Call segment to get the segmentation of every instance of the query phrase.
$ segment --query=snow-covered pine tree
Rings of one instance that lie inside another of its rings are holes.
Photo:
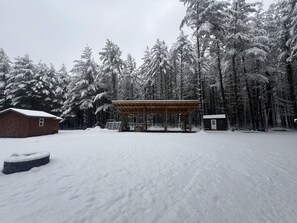
[[[175,86],[178,93],[178,99],[182,100],[186,98],[190,98],[194,99],[195,95],[189,95],[190,90],[189,87],[190,85],[188,81],[190,77],[194,75],[194,69],[192,69],[192,67],[194,63],[194,52],[193,47],[191,43],[188,38],[188,35],[185,35],[183,31],[181,31],[180,35],[177,40],[177,41],[173,46],[171,52],[171,56],[175,61],[170,60],[174,65],[175,69],[177,69],[176,73],[178,74],[176,78],[178,80],[176,84],[178,86]],[[184,84],[187,83],[189,84]]]
[[[119,98],[125,100],[132,100],[136,98],[137,89],[135,88],[137,84],[136,67],[136,63],[134,58],[129,54],[128,55],[126,60],[124,63],[124,67],[122,71],[122,75],[120,79]]]
[[[290,117],[290,124],[292,127],[294,117],[297,117],[297,102],[294,75],[294,70],[296,73],[297,68],[293,65],[296,52],[296,26],[297,18],[296,20],[297,10],[297,0],[281,0],[278,4],[282,18],[281,19],[281,26],[279,27],[281,30],[280,35],[282,42],[282,52],[280,56],[282,59],[282,61],[285,65],[286,74],[288,83],[288,90],[290,103],[289,107]]]
[[[253,129],[264,129],[268,132],[268,120],[272,115],[271,111],[272,101],[271,102],[272,96],[271,77],[269,73],[270,67],[269,69],[267,58],[269,50],[269,41],[268,34],[264,28],[264,17],[262,6],[260,3],[255,5],[256,11],[253,16],[250,24],[251,28],[250,33],[250,42],[247,43],[241,55],[242,59],[244,79],[246,86],[250,86],[249,91],[250,95],[248,95],[250,120],[251,120]]]
[[[154,46],[152,47],[151,52],[151,59],[148,72],[150,73],[151,77],[151,82],[153,90],[153,100],[156,99],[161,99],[165,100],[168,99],[169,93],[168,83],[169,77],[169,73],[170,69],[169,60],[168,49],[166,43],[157,39],[157,40]]]
[[[251,29],[250,25],[251,23],[251,13],[255,13],[256,11],[255,7],[257,3],[246,3],[245,0],[233,0],[231,7],[229,11],[229,23],[227,39],[227,50],[224,63],[225,63],[224,71],[230,73],[230,79],[233,98],[232,97],[233,107],[231,110],[235,111],[235,122],[233,121],[237,129],[241,127],[244,121],[243,100],[244,94],[243,96],[241,90],[244,84],[247,94],[250,107],[251,107],[251,93],[251,88],[246,78],[247,73],[245,65],[244,56],[244,51],[248,49],[251,45],[251,41],[250,37]],[[250,117],[254,117],[251,114]]]
[[[205,75],[208,65],[203,63],[204,59],[205,51],[209,46],[209,33],[212,26],[211,22],[213,19],[214,13],[219,7],[217,6],[221,5],[221,1],[210,0],[179,0],[187,7],[186,11],[186,15],[182,21],[180,28],[186,25],[192,29],[193,31],[195,54],[195,78],[194,82],[195,84],[194,88],[196,91],[197,99],[199,99],[201,103],[201,107],[198,113],[199,122],[203,125],[202,116],[207,113],[206,108],[206,96],[205,98],[206,90],[206,84]],[[225,13],[220,11],[219,11],[216,13]]]
[[[30,91],[28,95],[31,99],[31,103],[32,109],[41,110],[48,112],[51,112],[52,103],[50,90],[52,85],[52,81],[48,76],[49,70],[48,66],[40,61],[35,67],[35,71],[31,81],[32,85],[32,91]]]
[[[121,57],[122,52],[121,52],[119,47],[111,41],[107,39],[105,47],[104,47],[102,52],[99,52],[100,58],[102,62],[102,70],[104,77],[104,82],[107,83],[108,87],[109,87],[108,91],[111,92],[112,98],[114,100],[118,99],[118,79],[122,72],[122,70],[124,63]]]
[[[28,54],[24,56],[15,58],[10,75],[5,88],[5,94],[7,99],[9,100],[12,107],[16,107],[29,109],[33,109],[32,100],[32,95],[34,95],[33,88],[33,81],[35,73],[35,68],[33,62],[30,58]]]
[[[222,107],[223,107],[223,112],[227,115],[227,120],[229,120],[229,113],[227,99],[225,90],[225,86],[224,86],[227,81],[226,75],[222,72],[222,63],[224,52],[226,45],[226,37],[228,29],[229,14],[227,12],[229,5],[228,1],[215,1],[209,5],[209,10],[207,10],[207,17],[206,22],[204,26],[209,28],[202,29],[200,34],[204,34],[205,38],[208,39],[209,45],[210,45],[209,50],[211,55],[210,60],[207,64],[212,64],[216,70],[217,75],[215,75],[215,83],[211,86],[216,86],[220,90]],[[211,88],[213,89],[209,89],[210,91],[214,91],[214,87]],[[217,101],[218,105],[220,105],[220,101]],[[221,110],[217,108],[216,110]],[[221,113],[222,111],[217,111]]]
[[[153,83],[153,77],[151,72],[150,71],[150,66],[152,59],[152,55],[150,50],[148,46],[144,52],[144,57],[142,58],[143,62],[141,66],[139,67],[138,71],[138,75],[143,81],[143,92],[142,94],[144,99],[149,100],[150,100],[154,99],[155,95],[155,91]]]
[[[297,107],[296,96],[297,79],[295,74],[297,70],[296,60],[294,60],[293,45],[294,40],[292,31],[294,26],[293,22],[294,21],[294,14],[296,6],[296,1],[287,0],[277,1],[277,4],[272,4],[265,14],[265,27],[269,35],[270,49],[268,56],[269,58],[269,65],[274,69],[270,71],[275,85],[275,95],[273,98],[275,101],[274,115],[275,119],[275,124],[279,126],[294,127],[293,119],[296,114]]]
[[[202,65],[203,52],[202,40],[205,36],[204,37],[204,32],[209,29],[208,15],[209,16],[208,12],[212,10],[211,8],[215,5],[216,1],[210,0],[179,0],[187,7],[186,11],[186,15],[182,21],[181,26],[187,25],[189,27],[194,31],[193,35],[195,39],[196,53],[195,59],[196,63],[195,69],[196,75],[196,83],[195,89],[197,90],[197,94],[200,100],[202,107],[201,105],[200,119],[202,124],[202,119],[201,117],[205,112],[204,84],[203,82]]]
[[[48,100],[49,103],[46,104],[48,104],[48,108],[50,111],[51,112],[56,109],[54,102],[56,98],[56,91],[57,73],[55,68],[53,64],[50,64],[47,73],[47,80],[48,84],[46,86],[45,91],[47,91],[49,92],[49,96],[47,100]]]
[[[97,94],[99,86],[95,79],[97,75],[98,65],[94,61],[92,57],[92,52],[91,48],[87,46],[84,50],[80,60],[74,60],[74,66],[71,71],[73,75],[72,79],[68,87],[67,98],[63,106],[65,110],[62,115],[66,117],[76,115],[80,127],[85,128],[93,124],[94,124],[94,110],[92,109],[94,106],[94,99]]]
[[[292,61],[296,60],[297,56],[297,4],[296,0],[291,0],[290,5],[291,3],[291,10],[290,23],[291,21],[290,28],[290,37],[289,44],[291,51],[290,60]]]
[[[11,63],[8,57],[5,53],[3,49],[0,48],[0,109],[4,109],[8,107],[9,105],[9,100],[8,102],[4,93],[6,85],[7,85],[7,81],[9,77],[10,67],[11,69]]]
[[[53,91],[54,96],[53,103],[53,107],[52,111],[54,114],[61,115],[63,111],[63,105],[66,100],[67,88],[70,82],[70,78],[67,71],[65,64],[62,64],[62,65],[58,71],[57,70],[56,76],[54,80],[54,84],[53,88],[54,92]]]
[[[269,52],[267,56],[267,76],[269,76],[269,82],[268,86],[270,87],[270,92],[271,96],[271,112],[272,117],[270,121],[272,126],[276,126],[281,127],[281,110],[283,110],[279,99],[281,96],[281,89],[283,78],[279,78],[282,76],[281,71],[279,68],[279,61],[278,57],[281,51],[279,41],[279,36],[278,32],[279,28],[278,20],[277,5],[272,3],[269,8],[264,14],[262,18],[263,20],[263,24],[264,28],[267,33],[267,36],[269,40]]]

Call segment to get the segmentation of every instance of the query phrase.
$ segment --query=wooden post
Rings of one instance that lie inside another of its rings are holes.
[[[125,123],[124,118],[125,120],[124,114],[120,114],[121,120],[120,129],[119,127],[119,132],[123,131],[124,127],[124,121]]]
[[[128,131],[128,126],[129,128],[128,123],[129,121],[128,114],[125,114],[125,131]]]
[[[167,125],[168,125],[167,120],[167,116],[168,116],[167,112],[168,112],[166,107],[165,112],[165,131],[166,133],[168,128]]]
[[[144,130],[147,130],[147,117],[146,110],[144,107],[143,112],[143,123],[144,121],[143,126]]]
[[[192,132],[192,121],[191,112],[192,111],[188,110],[188,119],[189,127],[189,131]]]
[[[121,114],[121,123],[119,131],[128,131],[128,114]]]
[[[186,123],[187,125],[186,120],[186,114],[183,114],[182,119],[183,119],[184,127],[184,132],[186,132],[187,128]]]

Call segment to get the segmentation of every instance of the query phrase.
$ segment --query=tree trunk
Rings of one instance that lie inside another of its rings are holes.
[[[116,78],[117,80],[116,74],[112,72],[112,86],[113,90],[112,88],[113,95],[112,95],[114,100],[118,99],[117,98],[117,82]]]
[[[220,84],[220,88],[222,97],[224,112],[227,118],[228,126],[228,130],[230,127],[230,122],[229,117],[230,119],[228,111],[226,98],[225,95],[225,91],[223,83],[223,78],[221,64],[221,59],[220,50],[221,52],[220,47],[218,42],[216,43],[217,47],[217,57],[218,69]]]
[[[250,110],[249,108],[250,119],[251,117],[252,127],[254,131],[255,129],[255,123],[253,107],[252,97],[251,92],[248,81],[247,75],[247,71],[245,65],[245,60],[244,56],[242,56],[243,68],[245,78],[245,82],[247,91],[249,106]]]
[[[236,127],[238,130],[240,126],[239,123],[240,117],[239,113],[239,109],[238,94],[238,88],[237,90],[238,85],[238,81],[236,67],[236,55],[235,53],[232,57],[232,63],[233,79],[233,90],[234,96],[235,110],[236,126]]]
[[[199,37],[200,36],[196,35],[197,47],[197,63],[198,79],[199,79],[197,84],[197,88],[199,92],[198,93],[200,99],[201,107],[200,119],[201,123],[201,127],[203,128],[203,118],[202,118],[205,112],[204,95],[203,85],[201,69],[201,61],[200,46],[200,42]]]
[[[184,99],[183,94],[184,96],[184,90],[183,92],[184,87],[183,72],[183,58],[182,53],[181,51],[180,64],[180,99],[182,100]]]
[[[286,73],[289,87],[289,100],[291,101],[291,105],[293,108],[293,112],[292,116],[295,117],[297,116],[297,104],[296,99],[294,86],[293,69],[291,60],[289,59],[290,55],[290,49],[287,43],[290,37],[288,24],[290,23],[289,17],[287,21],[286,19],[284,22],[284,28],[286,31],[284,40],[286,40],[283,42],[285,51],[286,51],[285,66]],[[296,3],[296,1],[292,1],[292,7],[294,7]],[[293,8],[290,9],[292,10],[291,12],[292,14]],[[293,121],[292,117],[291,120]]]

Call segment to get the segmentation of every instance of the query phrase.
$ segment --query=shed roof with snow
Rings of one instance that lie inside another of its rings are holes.
[[[31,110],[23,109],[13,108],[9,108],[7,109],[6,109],[2,111],[0,111],[0,114],[10,111],[13,111],[29,117],[37,117],[50,118],[54,118],[60,120],[62,120],[63,119],[59,117],[43,111]]]
[[[225,119],[226,117],[226,115],[224,114],[217,114],[213,115],[205,115],[204,114],[203,119]]]
[[[49,113],[42,111],[31,110],[14,108],[8,108],[0,112],[0,137],[23,137],[36,136],[57,133],[59,128],[59,122],[63,119],[59,117]]]

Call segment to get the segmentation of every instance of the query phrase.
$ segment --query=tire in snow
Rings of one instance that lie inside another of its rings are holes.
[[[35,153],[17,154],[13,154],[8,158],[4,161],[4,167],[2,172],[5,174],[9,174],[18,172],[27,171],[33,168],[34,167],[38,167],[46,164],[49,163],[50,159],[50,153],[48,152],[37,152]]]

